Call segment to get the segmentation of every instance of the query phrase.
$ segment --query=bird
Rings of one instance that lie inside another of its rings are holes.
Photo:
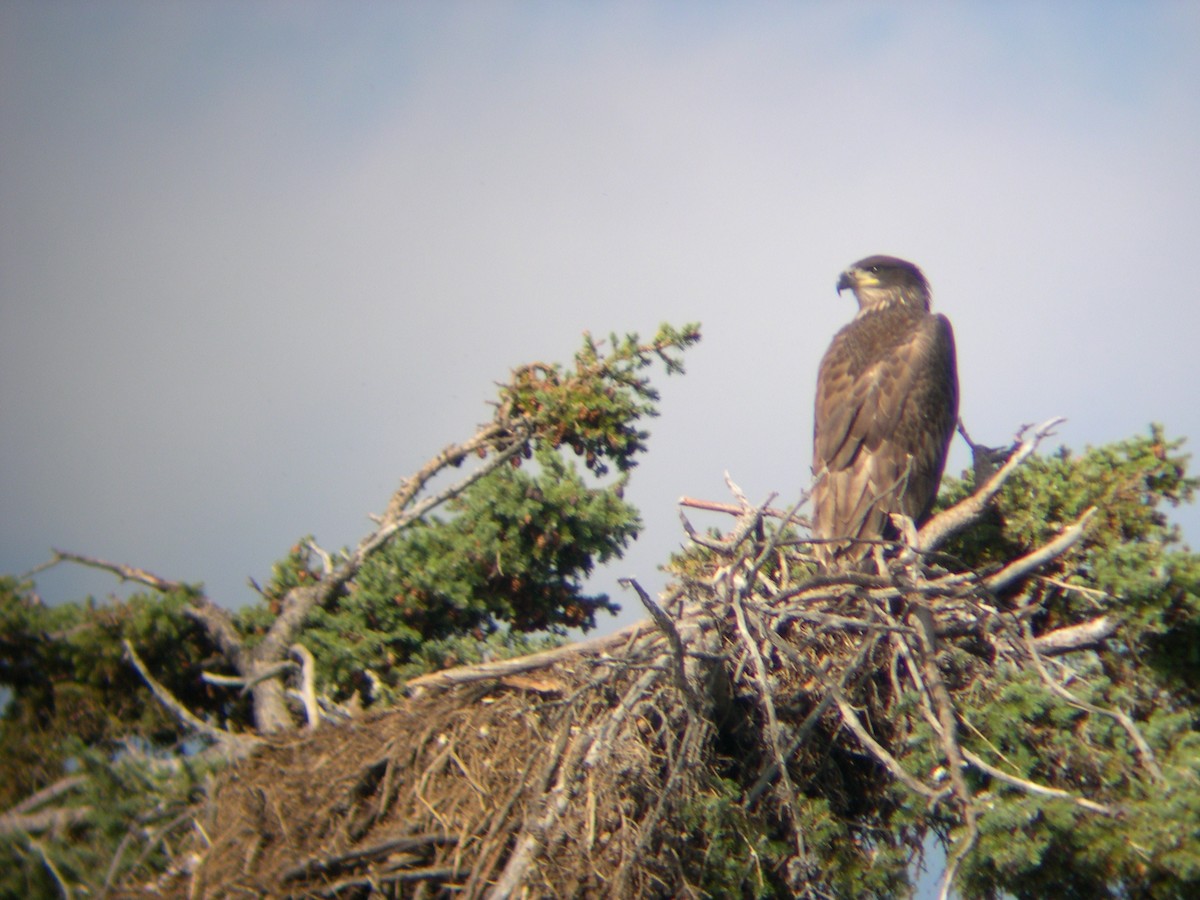
[[[853,319],[835,335],[819,366],[815,403],[813,454],[812,519],[813,551],[821,571],[868,571],[877,542],[897,539],[900,535],[890,516],[900,512],[919,527],[929,516],[938,491],[950,443],[958,420],[959,392],[954,334],[947,317],[931,312],[931,287],[921,270],[913,263],[892,256],[876,255],[861,259],[842,272],[836,286],[839,295],[848,288],[860,306]]]

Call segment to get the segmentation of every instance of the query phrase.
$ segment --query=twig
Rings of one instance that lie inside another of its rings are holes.
[[[82,775],[71,775],[63,778],[31,794],[5,812],[0,818],[1,821],[5,816],[25,814],[66,793],[86,785],[86,777]]]
[[[791,759],[805,742],[824,714],[835,701],[837,692],[842,691],[859,670],[876,645],[877,639],[873,637],[863,642],[854,660],[844,668],[836,684],[828,688],[820,701],[808,714],[792,734],[791,744],[783,755],[785,763]],[[774,779],[780,770],[778,762],[772,762],[760,775],[745,797],[742,804],[745,809],[750,809]],[[768,628],[766,634],[773,644],[798,663],[803,663],[794,649],[772,629]]]
[[[73,900],[73,894],[62,874],[39,841],[29,839],[28,843],[40,856],[45,867],[56,883],[64,900]]]
[[[650,622],[639,621],[612,634],[558,647],[521,657],[511,659],[450,668],[420,676],[409,680],[405,685],[410,693],[432,688],[447,688],[458,685],[500,678],[504,676],[534,670],[576,655],[598,654],[651,630]]]
[[[1081,540],[1085,533],[1088,525],[1096,512],[1096,507],[1089,507],[1074,523],[1066,528],[1054,539],[1033,551],[1011,562],[998,572],[984,580],[984,585],[989,591],[998,592],[1030,572],[1061,555]]]
[[[127,657],[162,705],[182,724],[240,752],[244,752],[261,742],[257,739],[246,735],[238,735],[210,725],[194,715],[181,703],[160,683],[153,677],[128,639],[122,640]]]
[[[1043,681],[1057,696],[1076,707],[1095,714],[1107,716],[1118,722],[1134,744],[1140,759],[1154,781],[1163,781],[1163,774],[1156,761],[1152,750],[1131,718],[1121,710],[1104,708],[1078,698],[1052,678],[1042,662],[1027,621],[1023,621],[1021,625],[1022,633],[1030,659]]]
[[[936,791],[905,771],[898,761],[869,734],[846,699],[841,688],[835,687],[833,691],[834,701],[837,705],[843,721],[863,746],[886,768],[902,783],[912,791],[934,802],[939,801],[952,792],[948,789]]]
[[[1035,638],[1033,643],[1038,652],[1044,656],[1055,656],[1083,649],[1094,648],[1116,632],[1118,625],[1116,620],[1105,615],[1086,622],[1045,633]]]
[[[689,709],[696,713],[701,712],[701,702],[687,678],[685,668],[685,649],[679,633],[674,623],[661,607],[657,604],[634,578],[622,578],[617,581],[622,586],[633,589],[657,626],[662,631],[671,647],[674,662],[673,675]]]
[[[1044,423],[1036,429],[1032,435],[1020,441],[1002,467],[971,495],[953,507],[940,513],[924,525],[920,530],[918,550],[926,553],[935,549],[951,536],[979,518],[1013,471],[1033,453],[1042,440],[1053,434],[1053,429],[1066,420],[1058,416]]]
[[[8,812],[0,816],[0,836],[11,834],[32,834],[59,830],[87,822],[92,812],[91,806],[48,809],[38,812],[18,813]]]
[[[978,840],[978,825],[973,796],[963,776],[964,761],[957,736],[957,718],[954,705],[937,664],[937,642],[932,611],[923,599],[913,599],[911,617],[917,624],[917,637],[920,648],[920,661],[927,691],[940,726],[939,735],[947,763],[950,781],[961,808],[966,832],[947,856],[947,863],[940,887],[939,898],[947,898],[955,877],[962,862]]]
[[[290,653],[299,660],[301,672],[301,696],[305,708],[309,731],[317,729],[321,720],[321,714],[315,691],[315,661],[312,653],[303,644],[295,643],[290,647]]]
[[[279,877],[282,882],[287,882],[319,875],[323,875],[360,865],[367,862],[396,853],[405,853],[424,848],[457,844],[458,839],[452,836],[437,834],[428,834],[389,840],[363,848],[308,860],[283,871]]]
[[[1116,815],[1116,811],[1109,806],[1074,795],[1068,791],[1036,783],[1005,772],[988,763],[969,749],[962,748],[963,755],[968,763],[993,778],[1030,793],[1069,800],[1082,808],[1108,816]]]
[[[690,508],[739,516],[745,512],[743,506],[684,496],[677,501],[677,505]],[[759,507],[759,512],[766,517],[778,519],[805,527],[809,527],[810,523],[807,517],[796,515],[794,509],[790,511],[768,506]],[[798,507],[809,499],[806,491],[796,505]]]
[[[124,564],[114,563],[101,559],[84,555],[55,549],[51,561],[39,567],[39,571],[63,561],[71,562],[88,567],[103,570],[115,575],[122,581],[129,581],[145,585],[165,593],[177,590],[193,592],[197,589],[183,583],[163,578],[143,569]]]

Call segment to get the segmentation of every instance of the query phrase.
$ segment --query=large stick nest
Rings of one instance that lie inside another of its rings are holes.
[[[743,503],[738,523],[719,540],[691,534],[696,548],[661,607],[637,588],[653,618],[610,638],[518,660],[437,673],[411,683],[415,696],[395,709],[337,727],[271,740],[222,776],[198,824],[190,855],[154,890],[186,897],[312,897],[705,896],[715,884],[747,894],[843,895],[829,853],[869,861],[888,842],[909,861],[920,852],[922,834],[892,821],[902,795],[916,796],[955,829],[945,885],[976,839],[976,800],[961,773],[970,766],[1019,790],[1052,793],[1101,815],[1106,808],[1056,787],[1021,781],[961,747],[956,702],[996,665],[1027,665],[1046,675],[1048,690],[1061,690],[1048,672],[1049,656],[1105,637],[1100,630],[1035,635],[1028,609],[1003,609],[995,593],[1080,539],[1086,520],[1022,560],[990,575],[946,572],[912,552],[936,521],[873,574],[851,573],[801,578],[811,569],[785,526],[769,526],[767,510]],[[830,852],[812,839],[819,813],[853,824],[851,844]],[[893,748],[922,739],[939,771],[907,771]],[[898,723],[923,722],[920,733]]]

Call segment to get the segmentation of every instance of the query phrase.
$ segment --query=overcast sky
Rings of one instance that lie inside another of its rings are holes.
[[[495,381],[528,360],[570,360],[583,330],[651,333],[659,322],[702,321],[705,341],[688,356],[688,376],[663,382],[662,414],[628,493],[649,525],[633,552],[593,582],[636,611],[614,581],[625,574],[661,588],[657,565],[682,541],[674,501],[683,494],[726,500],[725,470],[755,499],[793,500],[809,480],[812,390],[820,354],[854,308],[833,286],[845,265],[872,252],[898,254],[921,264],[958,335],[964,419],[977,440],[1000,445],[1022,424],[1067,415],[1058,441],[1076,448],[1126,438],[1161,420],[1171,434],[1200,440],[1196,354],[1200,328],[1200,3],[864,3],[6,3],[0,21],[0,572],[23,573],[59,547],[143,566],[169,578],[205,582],[215,601],[239,606],[297,537],[310,532],[330,548],[357,542],[404,475],[487,418]],[[38,579],[48,601],[108,594],[114,581],[98,573],[58,573]],[[1196,542],[1200,516],[1188,509],[1179,519]]]

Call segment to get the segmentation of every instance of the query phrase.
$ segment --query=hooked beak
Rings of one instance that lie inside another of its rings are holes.
[[[837,290],[839,294],[844,290],[849,289],[855,292],[864,287],[878,287],[879,281],[873,274],[866,270],[852,267],[842,273],[837,283]]]

